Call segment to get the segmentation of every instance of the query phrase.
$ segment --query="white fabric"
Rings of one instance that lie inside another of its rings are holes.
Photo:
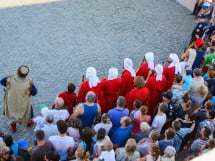
[[[131,59],[129,58],[125,58],[124,61],[124,69],[128,70],[134,78],[136,75],[136,73],[134,69],[133,68],[133,64]]]
[[[69,110],[63,109],[59,110],[51,109],[52,110],[46,109],[42,109],[41,112],[44,118],[46,118],[47,115],[50,114],[54,116],[54,123],[55,123],[59,120],[64,120],[65,121],[70,115],[68,111]]]
[[[158,129],[156,130],[159,132],[161,132],[162,128],[166,121],[166,114],[164,113],[163,115],[159,115],[157,114],[154,119],[152,123],[152,128]]]
[[[97,86],[98,83],[100,82],[98,77],[97,76],[97,72],[95,68],[93,67],[88,67],[86,71],[86,77],[89,81],[89,84],[90,88]]]
[[[154,158],[149,154],[145,157],[147,158],[146,161],[155,161]],[[161,160],[161,156],[159,155],[158,159],[156,161],[160,161]]]
[[[182,71],[180,62],[179,61],[178,55],[174,53],[172,53],[168,56],[173,60],[171,64],[170,62],[170,65],[167,67],[175,67],[175,74],[179,74],[177,73],[181,74]]]
[[[147,52],[145,55],[146,60],[148,64],[149,69],[154,70],[154,53],[152,52]]]
[[[161,64],[157,64],[155,67],[156,75],[156,79],[157,81],[161,81],[162,80],[163,66]]]
[[[96,133],[98,132],[100,128],[104,128],[106,130],[106,134],[107,136],[109,132],[112,127],[112,123],[110,121],[110,124],[99,123],[94,126],[94,129]]]
[[[117,78],[118,76],[118,70],[115,68],[110,68],[108,74],[108,80],[112,80]]]
[[[101,157],[100,155],[99,159],[104,159],[104,161],[116,161],[115,158],[115,154],[113,149],[110,151],[102,151],[101,153]]]
[[[45,134],[45,140],[48,140],[50,136],[54,136],[58,134],[58,132],[57,125],[55,124],[45,124],[45,126],[40,130],[43,130]]]

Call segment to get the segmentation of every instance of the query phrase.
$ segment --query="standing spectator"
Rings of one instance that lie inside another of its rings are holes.
[[[154,53],[152,52],[147,52],[144,57],[143,60],[143,61],[137,70],[136,73],[137,76],[141,76],[146,80],[147,77],[150,70],[154,70],[155,65],[154,62]]]
[[[133,102],[136,100],[140,100],[143,104],[144,105],[148,106],[149,107],[150,102],[149,104],[150,98],[149,89],[146,87],[144,87],[145,83],[145,81],[143,77],[139,76],[136,76],[134,80],[135,88],[134,88],[127,93],[126,98],[127,105],[126,105],[129,109],[129,111],[135,110],[133,108]]]
[[[82,80],[82,82],[80,88],[78,92],[77,103],[80,103],[85,101],[86,94],[90,91],[92,91],[96,94],[96,98],[98,97],[100,85],[99,84],[100,81],[98,77],[97,76],[97,72],[95,68],[93,67],[88,67],[86,71],[86,79],[88,80]],[[97,101],[97,99],[94,100]]]
[[[10,128],[12,132],[16,132],[16,122],[21,122],[27,126],[28,127],[32,126],[34,123],[32,119],[31,121],[31,107],[32,105],[31,100],[31,96],[35,96],[37,94],[37,90],[34,84],[33,83],[32,79],[28,78],[29,69],[27,66],[23,65],[18,68],[17,73],[18,74],[13,74],[6,77],[1,80],[1,84],[6,87],[5,95],[4,99],[3,114],[6,115],[10,123]]]
[[[4,137],[4,141],[6,145],[6,146],[10,148],[10,155],[12,159],[11,160],[11,161],[15,161],[17,156],[18,156],[18,144],[15,140],[14,142],[13,139],[11,135],[5,135]]]
[[[164,155],[162,157],[162,161],[175,161],[175,157],[176,151],[174,147],[172,146],[167,146],[164,151]]]
[[[101,109],[103,113],[106,113],[112,108],[116,105],[117,98],[119,94],[119,91],[121,83],[121,78],[118,77],[118,70],[115,68],[110,68],[108,74],[108,79],[103,79],[105,80],[101,81],[101,90],[99,98],[99,104],[101,105]]]
[[[43,130],[37,130],[35,136],[36,134],[36,147],[33,148],[31,155],[31,161],[40,161],[44,160],[45,154],[48,152],[53,151],[53,147],[52,145],[49,141],[45,141],[45,134]]]
[[[131,59],[129,58],[125,58],[124,61],[124,70],[122,71],[121,78],[122,80],[120,89],[119,96],[123,96],[125,97],[128,92],[133,88],[134,84],[134,78],[136,75],[135,71],[133,67],[133,63]]]
[[[77,147],[79,148],[75,151],[75,155],[76,159],[74,160],[70,160],[73,161],[89,161],[89,152],[87,152],[80,147]]]
[[[192,73],[192,69],[188,66],[186,66],[185,69],[185,75],[183,77],[184,82],[183,83],[183,89],[186,94],[190,89],[192,84],[192,75],[191,77]]]
[[[99,115],[100,115],[101,109],[99,104],[95,103],[94,103],[96,99],[96,94],[94,92],[90,91],[89,91],[86,96],[85,99],[86,102],[84,103],[80,103],[76,108],[73,113],[70,117],[69,120],[73,120],[77,118],[78,118],[82,121],[83,127],[83,128],[87,127],[91,127],[93,124],[94,119]]]
[[[69,136],[67,136],[67,125],[64,120],[60,120],[57,122],[57,126],[59,133],[59,134],[55,136],[51,136],[49,139],[49,140],[52,144],[54,148],[54,151],[58,154],[60,155],[60,160],[62,161],[66,161],[66,160],[68,156],[69,153],[70,155],[73,151],[73,150],[75,143],[73,138]]]
[[[141,115],[140,108],[143,104],[142,103],[140,100],[135,100],[133,104],[134,108],[135,109],[131,111],[129,116],[131,119],[132,120],[140,116]]]
[[[120,121],[122,117],[130,115],[129,114],[129,112],[127,108],[124,108],[124,107],[126,103],[126,101],[124,97],[123,96],[119,96],[117,100],[117,106],[113,109],[111,109],[108,113],[110,117],[110,119],[113,125],[110,131],[111,134],[116,129],[119,127],[120,127]]]
[[[85,152],[87,151],[91,153],[92,153],[93,149],[92,147],[93,147],[92,143],[93,144],[92,136],[93,138],[93,132],[91,128],[87,127],[85,128],[84,129],[81,135],[81,140],[78,146],[79,147],[81,147]]]
[[[196,0],[196,2],[194,6],[194,8],[192,14],[192,15],[197,16],[201,9],[202,8],[203,0]]]
[[[47,161],[59,161],[60,160],[60,156],[54,152],[52,151],[51,151],[47,153],[46,152],[44,160]]]
[[[134,140],[135,138],[136,142],[138,142],[142,139],[144,138],[148,138],[149,133],[151,129],[150,125],[146,122],[145,121],[140,123],[140,128],[141,132],[137,133],[134,135]]]
[[[76,87],[73,83],[68,83],[67,90],[68,91],[64,91],[57,95],[59,96],[56,97],[59,97],[63,99],[64,103],[64,105],[60,108],[67,109],[70,114],[70,116],[73,112],[73,108],[74,108],[76,104],[77,98],[75,91]],[[51,107],[55,108],[55,104]]]

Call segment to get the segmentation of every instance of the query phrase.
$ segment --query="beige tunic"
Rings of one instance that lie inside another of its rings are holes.
[[[23,79],[20,78],[16,75],[12,75],[7,78],[7,83],[5,95],[4,99],[4,103],[3,114],[7,116],[10,122],[18,121],[18,120],[25,124],[26,124],[30,121],[31,117],[31,96],[30,94],[32,83],[31,79],[27,78],[27,77]]]

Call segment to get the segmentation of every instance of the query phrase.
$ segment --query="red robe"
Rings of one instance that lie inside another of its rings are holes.
[[[148,66],[148,63],[146,62],[144,63],[142,63],[137,70],[136,73],[137,76],[143,76],[144,78],[145,79],[146,79],[150,70]]]
[[[123,70],[121,77],[122,82],[121,83],[120,89],[119,96],[123,96],[125,97],[128,92],[132,89],[133,89],[134,85],[134,78],[128,70]]]
[[[161,95],[165,88],[166,84],[166,79],[164,75],[162,75],[162,79],[161,81],[157,81],[156,79],[156,75],[152,75],[148,80],[145,85],[145,87],[148,87],[150,94],[151,98],[150,96],[150,105],[148,107],[148,114],[152,116],[153,116],[155,110],[157,105],[158,104],[160,99],[161,99]]]
[[[129,111],[130,111],[134,110],[133,103],[135,100],[139,100],[143,102],[142,103],[148,107],[149,107],[150,96],[149,89],[147,87],[139,88],[136,87],[130,91],[126,96],[126,107],[130,108],[129,109]]]
[[[164,91],[166,91],[170,89],[171,89],[172,86],[174,82],[175,78],[175,67],[174,66],[169,68],[168,66],[165,66],[163,70],[163,73],[166,78],[166,85]]]
[[[85,102],[85,97],[87,93],[87,92],[92,91],[96,94],[97,98],[98,97],[100,88],[100,84],[97,84],[97,86],[90,88],[89,83],[88,79],[87,81],[86,79],[83,83],[82,81],[81,87],[79,89],[78,94],[77,103]]]
[[[115,78],[117,79],[109,80],[103,80],[101,83],[101,91],[99,97],[99,103],[101,107],[101,111],[104,113],[106,113],[111,109],[116,106],[116,102],[119,94],[119,91],[121,83],[121,78]]]

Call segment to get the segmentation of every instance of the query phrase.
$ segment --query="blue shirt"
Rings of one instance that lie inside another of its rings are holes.
[[[183,87],[184,91],[189,91],[192,84],[192,76],[190,75],[186,75],[183,77],[184,81]]]
[[[159,142],[160,152],[161,155],[164,155],[164,151],[167,146],[173,146],[173,139],[168,141],[164,140],[160,140]]]

